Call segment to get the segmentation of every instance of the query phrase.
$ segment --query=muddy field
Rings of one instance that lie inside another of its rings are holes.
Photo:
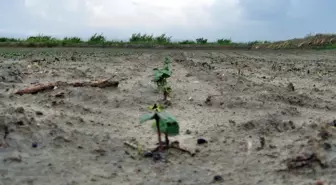
[[[209,184],[257,185],[283,184],[292,185],[336,184],[336,51],[207,51],[84,49],[0,49],[0,185],[135,185],[204,185]],[[146,151],[156,147],[157,137],[151,128],[151,123],[139,124],[139,116],[150,111],[146,108],[162,98],[151,81],[153,68],[160,67],[166,56],[172,57],[173,75],[169,80],[172,85],[171,105],[166,109],[178,119],[180,126],[180,135],[170,138],[171,141],[179,141],[180,146],[194,153],[194,157],[173,149],[165,152],[164,159],[159,161],[143,157],[140,149],[129,147],[125,142],[133,144]],[[82,87],[62,86],[35,94],[16,95],[16,91],[36,84],[60,81],[67,82],[107,79],[119,81],[118,87],[101,88],[86,86]],[[207,143],[197,144],[198,139],[205,139]]]

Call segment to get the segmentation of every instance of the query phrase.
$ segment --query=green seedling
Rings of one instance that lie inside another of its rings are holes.
[[[162,91],[163,91],[163,95],[165,102],[167,100],[170,95],[172,91],[171,87],[169,86],[165,86]]]
[[[175,136],[179,134],[179,125],[175,118],[167,112],[162,110],[162,108],[159,104],[155,104],[149,108],[153,111],[155,111],[153,113],[145,114],[140,117],[140,123],[143,123],[150,120],[155,120],[155,121],[152,125],[153,130],[157,131],[159,144],[158,150],[161,151],[164,149],[161,138],[161,134],[162,132],[165,136],[165,145],[167,149],[169,146],[169,141],[168,136]]]
[[[164,67],[161,69],[155,68],[153,69],[154,75],[153,81],[156,83],[158,90],[162,92],[163,94],[164,100],[167,100],[168,96],[170,95],[172,90],[167,81],[168,78],[171,77],[172,73],[170,66],[171,61],[170,60],[168,57],[166,57],[164,63]]]

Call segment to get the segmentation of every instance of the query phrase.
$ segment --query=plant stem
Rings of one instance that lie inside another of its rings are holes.
[[[156,114],[158,113],[155,113],[154,118],[156,122],[157,130],[158,134],[159,146],[159,151],[163,150],[162,149],[162,148],[161,133],[159,123],[160,119],[158,115]]]
[[[165,101],[166,101],[168,96],[168,92],[166,91],[163,92],[164,100]]]
[[[166,133],[164,133],[165,135],[166,146],[169,147],[169,143],[168,134]]]

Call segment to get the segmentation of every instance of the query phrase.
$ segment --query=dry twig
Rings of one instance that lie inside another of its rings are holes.
[[[46,90],[50,90],[56,87],[57,86],[65,86],[82,87],[86,86],[103,88],[110,87],[118,87],[119,83],[118,81],[104,80],[100,80],[98,81],[80,82],[59,82],[44,84],[39,84],[32,86],[34,87],[29,87],[15,92],[15,94],[23,95],[24,94],[35,94]]]

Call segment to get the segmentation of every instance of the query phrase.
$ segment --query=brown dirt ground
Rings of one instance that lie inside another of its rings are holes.
[[[203,185],[215,183],[222,184],[248,185],[293,184],[315,184],[319,180],[326,184],[335,184],[336,160],[336,123],[329,123],[336,119],[336,51],[212,51],[144,50],[100,49],[11,49],[1,48],[0,56],[0,185],[47,185],[102,185],[106,184],[131,185],[156,185],[160,184]],[[180,141],[180,146],[196,152],[194,157],[172,149],[165,153],[165,160],[157,162],[139,155],[139,151],[125,145],[124,142],[138,142],[145,150],[154,147],[157,141],[156,135],[151,129],[151,123],[139,125],[139,115],[148,112],[147,108],[161,98],[151,81],[152,69],[161,66],[166,55],[173,58],[173,76],[170,80],[173,90],[171,99],[172,105],[166,109],[178,119],[181,129],[180,135],[170,139]],[[111,77],[120,82],[119,88],[63,87],[31,95],[13,95],[15,91],[35,83],[62,81],[92,80]],[[197,145],[197,138],[207,139],[207,144]],[[216,175],[223,177],[213,182]],[[54,96],[63,92],[64,96]],[[294,89],[287,85],[294,84]]]
[[[260,44],[256,44],[256,46],[251,48],[254,49],[268,48],[271,49],[288,49],[293,48],[291,49],[298,48],[302,49],[315,48],[319,48],[325,46],[334,46],[336,43],[336,35],[334,34],[317,34],[313,35],[311,34],[301,38],[296,38],[282,41],[278,41],[273,43]]]

